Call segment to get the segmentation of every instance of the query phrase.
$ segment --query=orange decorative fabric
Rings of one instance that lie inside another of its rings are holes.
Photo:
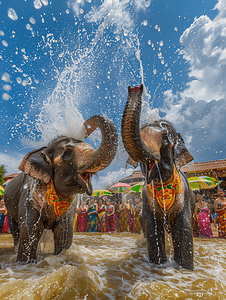
[[[54,213],[56,217],[60,217],[63,213],[67,211],[70,206],[72,202],[72,198],[64,198],[57,194],[55,190],[54,185],[52,181],[51,181],[45,186],[46,188],[46,199],[49,205],[53,205],[54,211]]]
[[[148,184],[147,187],[150,194],[150,195],[156,199],[161,207],[165,210],[169,210],[172,206],[174,203],[175,199],[175,195],[181,193],[181,179],[180,174],[176,169],[174,165],[174,172],[172,178],[169,182],[161,184],[155,185],[154,186],[154,194],[153,192],[152,183]]]

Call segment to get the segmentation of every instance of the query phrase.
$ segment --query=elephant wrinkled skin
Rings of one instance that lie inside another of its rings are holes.
[[[193,240],[191,224],[191,219],[194,208],[195,200],[185,175],[178,169],[193,159],[186,147],[180,134],[176,132],[172,124],[164,120],[156,121],[150,124],[145,124],[140,127],[140,119],[143,86],[132,88],[127,89],[129,93],[122,120],[122,136],[124,145],[130,157],[130,162],[140,162],[142,172],[145,179],[145,184],[142,191],[143,201],[143,207],[140,218],[147,240],[150,263],[161,264],[167,261],[165,250],[165,235],[164,230],[172,234],[173,245],[174,249],[174,259],[181,267],[193,270]]]
[[[8,214],[10,231],[14,239],[14,246],[18,246],[18,250],[17,261],[24,263],[29,263],[36,260],[36,252],[39,240],[43,232],[44,228],[51,229],[54,235],[55,254],[59,254],[63,249],[67,249],[72,245],[73,231],[73,222],[76,206],[75,195],[85,193],[91,195],[92,191],[91,180],[92,175],[108,166],[111,162],[116,154],[118,141],[117,131],[114,124],[110,121],[100,116],[95,116],[87,120],[84,124],[88,137],[96,128],[100,128],[102,135],[102,141],[99,148],[95,150],[88,144],[78,140],[65,136],[61,136],[50,142],[48,146],[31,152],[26,155],[18,168],[23,172],[10,181],[5,190],[4,199]]]

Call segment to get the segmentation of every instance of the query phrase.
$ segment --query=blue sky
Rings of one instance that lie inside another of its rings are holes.
[[[0,5],[0,71],[1,130],[0,164],[5,164],[8,173],[17,172],[17,168],[24,155],[32,149],[45,145],[57,135],[66,134],[73,136],[81,136],[81,124],[92,115],[99,114],[111,118],[117,127],[119,135],[122,114],[127,97],[127,87],[144,83],[145,88],[142,117],[142,122],[162,117],[173,123],[177,131],[182,134],[190,151],[195,158],[195,162],[225,158],[226,134],[225,126],[226,106],[225,98],[226,64],[226,1],[205,1],[193,0],[189,1],[143,0],[104,0],[100,1],[88,0],[53,1],[43,0],[26,1],[22,0],[1,0]],[[94,188],[102,187],[130,174],[133,169],[124,169],[126,154],[120,141],[119,151],[111,166],[99,174],[99,179],[94,179]],[[96,132],[89,140],[92,145],[98,146],[100,133]]]

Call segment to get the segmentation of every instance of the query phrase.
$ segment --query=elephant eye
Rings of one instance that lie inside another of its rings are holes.
[[[71,156],[73,152],[73,149],[72,148],[68,148],[68,150],[67,148],[62,157],[63,160],[67,160],[70,159]]]
[[[163,133],[162,136],[163,145],[164,144],[168,144],[168,138],[167,133]]]

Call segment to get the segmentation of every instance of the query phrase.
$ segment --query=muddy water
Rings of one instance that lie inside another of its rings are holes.
[[[11,248],[1,250],[0,263],[0,299],[40,299],[44,300],[51,299],[152,299],[160,300],[165,299],[226,299],[226,241],[215,238],[204,239],[194,238],[195,268],[193,272],[178,268],[177,264],[171,259],[173,252],[169,238],[167,238],[167,250],[169,261],[164,268],[152,266],[148,263],[146,244],[142,236],[129,233],[117,233],[113,234],[91,233],[80,234],[76,232],[72,247],[57,256],[46,254],[38,255],[38,264],[19,265],[15,262],[16,256]],[[12,239],[8,234],[0,240],[0,244],[11,245]]]

